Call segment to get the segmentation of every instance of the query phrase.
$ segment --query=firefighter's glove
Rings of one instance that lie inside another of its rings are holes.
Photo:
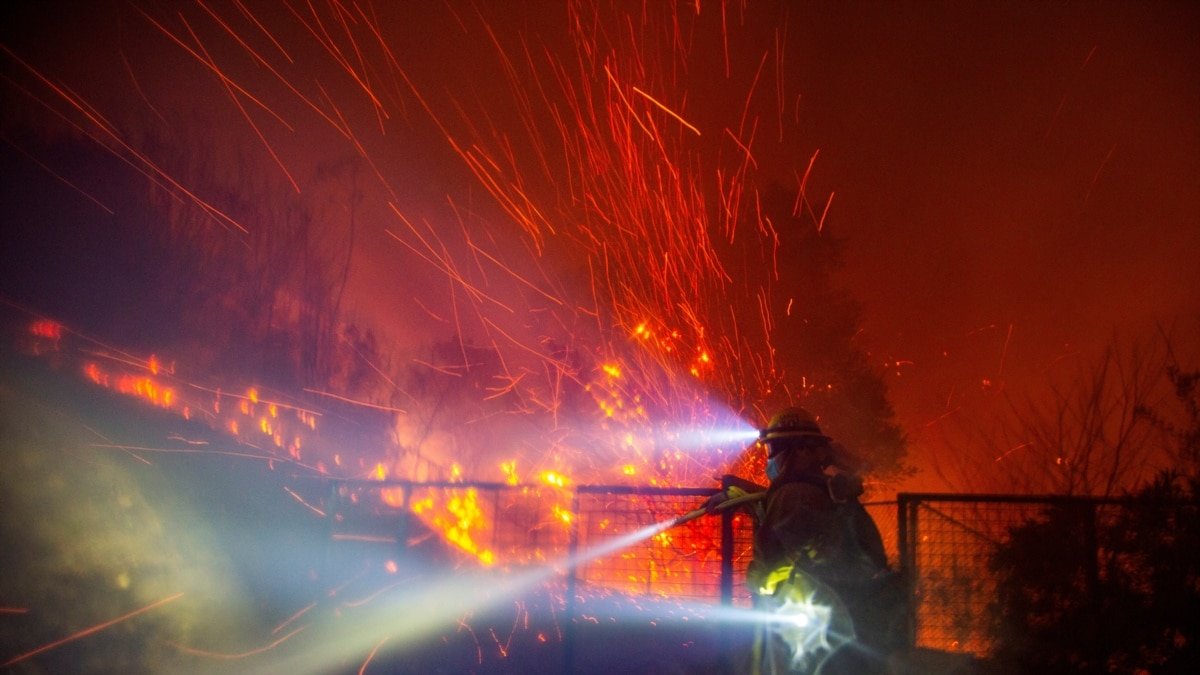
[[[705,511],[710,515],[720,512],[720,506],[729,500],[747,495],[749,492],[736,485],[732,485],[721,491],[716,493],[708,498],[704,504]]]
[[[719,512],[717,507],[732,497],[727,493],[736,488],[728,488],[728,489],[720,491],[712,495],[705,501],[703,506],[707,514],[711,515]]]

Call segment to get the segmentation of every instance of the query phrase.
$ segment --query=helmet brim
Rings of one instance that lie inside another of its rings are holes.
[[[819,432],[799,430],[788,430],[786,431],[776,431],[760,434],[759,440],[768,443],[778,440],[801,438],[816,438],[826,440],[831,440],[831,437]]]

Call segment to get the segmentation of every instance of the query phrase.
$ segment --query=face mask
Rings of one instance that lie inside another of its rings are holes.
[[[780,459],[777,455],[777,457],[768,458],[766,465],[765,472],[769,481],[774,481],[779,477],[781,469],[780,463]]]

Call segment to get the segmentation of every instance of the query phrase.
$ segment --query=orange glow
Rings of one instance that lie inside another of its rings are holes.
[[[439,509],[431,496],[415,503],[412,507],[412,512],[422,517],[422,520],[442,532],[447,541],[457,546],[464,551],[473,555],[485,566],[495,565],[495,555],[491,550],[481,547],[475,540],[476,535],[487,523],[478,501],[478,491],[474,488],[468,488],[464,495],[452,497]]]
[[[85,376],[94,383],[104,387],[108,387],[108,379],[107,375],[101,371],[97,364],[93,363],[89,363],[85,365],[84,370]]]
[[[516,462],[514,459],[513,461],[505,462],[500,465],[501,469],[505,476],[505,483],[509,485],[517,485],[519,482],[519,478],[516,471]]]
[[[562,508],[556,505],[553,508],[554,516],[559,520],[568,525],[572,523],[574,515],[570,511]]]
[[[55,341],[61,340],[63,336],[63,325],[51,320],[43,319],[33,321],[30,326],[30,333],[35,336]]]
[[[382,501],[389,506],[395,508],[404,508],[406,497],[405,490],[401,488],[390,487],[381,489],[380,494]],[[377,463],[370,476],[371,479],[382,481],[388,479],[388,472],[385,466],[381,463]]]

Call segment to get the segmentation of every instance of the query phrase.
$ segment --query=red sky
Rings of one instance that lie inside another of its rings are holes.
[[[821,152],[824,185],[838,192],[830,227],[849,239],[847,282],[866,305],[866,339],[883,353],[912,362],[890,381],[894,401],[921,453],[921,421],[934,419],[987,378],[1016,394],[1037,396],[1046,377],[1094,358],[1116,329],[1124,338],[1143,337],[1158,323],[1185,323],[1194,349],[1200,303],[1200,45],[1200,9],[1188,3],[999,3],[860,3],[811,13],[798,32],[812,36],[813,61],[804,120]]]

